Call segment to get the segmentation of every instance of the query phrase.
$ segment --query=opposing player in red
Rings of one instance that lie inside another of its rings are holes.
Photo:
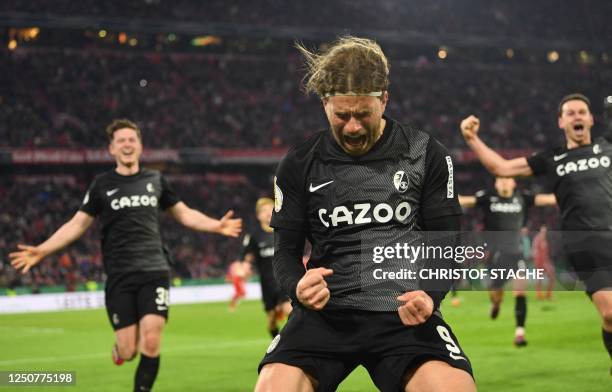
[[[236,260],[229,264],[226,281],[231,282],[234,290],[229,306],[229,311],[235,311],[240,300],[246,296],[246,283],[253,273],[249,262],[241,260]]]
[[[542,225],[539,231],[534,238],[532,248],[532,252],[535,268],[543,270],[548,280],[546,294],[542,293],[542,280],[536,280],[536,299],[543,299],[552,300],[552,292],[555,282],[555,268],[550,257],[550,251],[548,237],[547,225]]]

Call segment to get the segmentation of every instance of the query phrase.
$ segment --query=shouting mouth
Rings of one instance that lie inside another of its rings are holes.
[[[353,136],[349,135],[344,135],[344,143],[351,147],[356,148],[363,146],[367,141],[367,137],[364,133],[364,135],[357,135]]]

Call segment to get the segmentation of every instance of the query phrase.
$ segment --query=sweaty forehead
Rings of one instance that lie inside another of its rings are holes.
[[[375,109],[378,102],[380,102],[380,99],[376,97],[366,96],[334,96],[327,98],[328,102],[331,107],[334,111],[343,112],[358,112],[371,111]]]

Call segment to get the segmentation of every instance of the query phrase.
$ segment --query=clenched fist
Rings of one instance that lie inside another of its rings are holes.
[[[324,277],[330,276],[333,274],[333,270],[322,267],[308,270],[298,283],[296,289],[296,295],[298,300],[307,308],[315,310],[321,310],[328,303],[330,296],[330,292],[324,279]]]
[[[462,134],[466,141],[473,139],[477,134],[479,130],[480,121],[475,115],[470,115],[470,116],[462,120],[460,126]]]
[[[407,326],[415,326],[426,322],[433,312],[434,308],[434,303],[432,299],[428,294],[421,290],[418,290],[405,293],[397,298],[398,301],[405,301],[405,303],[398,308],[398,312],[403,324]]]

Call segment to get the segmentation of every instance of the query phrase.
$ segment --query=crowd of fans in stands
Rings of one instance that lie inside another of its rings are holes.
[[[424,0],[380,0],[375,7],[364,0],[344,0],[335,2],[266,0],[262,2],[211,0],[205,2],[186,0],[59,1],[50,2],[0,1],[0,14],[7,18],[24,16],[83,17],[100,21],[123,20],[138,22],[196,22],[204,26],[259,27],[272,37],[222,37],[218,47],[199,50],[159,50],[150,47],[104,46],[82,37],[67,45],[54,44],[75,32],[59,28],[40,42],[0,51],[0,149],[7,148],[107,148],[103,128],[115,118],[127,117],[142,126],[144,147],[182,149],[195,147],[237,149],[289,147],[327,125],[318,98],[305,95],[300,88],[304,68],[292,42],[278,31],[370,32],[411,32],[430,37],[491,37],[516,41],[558,40],[595,47],[612,39],[612,29],[606,17],[612,13],[612,3],[604,0],[567,3],[561,7],[553,0],[535,2]],[[592,97],[597,123],[601,124],[601,99],[612,93],[604,81],[612,80],[609,61],[600,53],[582,55],[561,53],[561,61],[548,63],[545,48],[537,52],[519,48],[511,57],[503,46],[493,56],[491,47],[447,48],[445,60],[437,57],[438,46],[380,41],[390,60],[391,82],[387,115],[431,133],[453,151],[466,148],[457,127],[461,119],[470,113],[480,116],[487,143],[496,148],[536,150],[561,143],[563,137],[556,125],[557,102],[566,93],[578,91]],[[68,170],[66,175],[0,175],[0,197],[9,201],[0,207],[0,288],[28,286],[35,292],[41,287],[62,284],[70,291],[83,282],[104,280],[98,233],[95,228],[74,244],[22,276],[8,265],[8,253],[19,243],[38,244],[77,211],[88,183],[94,178],[88,169]],[[213,176],[176,175],[168,177],[186,203],[216,217],[230,208],[246,220],[246,230],[254,224],[252,207],[257,197],[270,194],[268,187],[253,184],[268,183],[273,169],[257,182],[241,174]],[[223,277],[227,264],[238,256],[239,241],[197,234],[181,228],[169,217],[163,217],[163,236],[174,254],[173,274],[185,278]],[[482,168],[466,167],[456,170],[458,193],[471,194],[482,187]],[[530,229],[536,230],[542,222],[555,229],[557,211],[553,209],[537,209],[531,214]],[[464,230],[479,230],[479,212],[468,211],[464,217]],[[595,135],[605,132],[602,126],[595,126]]]
[[[303,71],[297,54],[278,57],[266,55],[237,56],[47,49],[0,52],[0,83],[4,86],[0,104],[0,147],[105,148],[103,128],[114,118],[127,117],[139,123],[143,129],[145,147],[156,148],[214,147],[219,148],[265,148],[289,146],[326,126],[319,100],[302,92],[299,86]],[[536,148],[561,142],[562,137],[556,126],[556,105],[561,96],[577,90],[591,96],[597,113],[602,97],[610,94],[602,80],[612,77],[612,72],[576,65],[546,64],[542,66],[512,65],[485,66],[467,62],[454,64],[424,59],[405,60],[390,58],[391,70],[390,100],[387,113],[403,122],[409,122],[433,134],[450,148],[464,148],[457,125],[462,117],[472,113],[481,116],[488,142],[498,148]]]
[[[107,1],[85,0],[81,1],[59,0],[51,2],[8,0],[0,3],[0,12],[58,16],[89,16],[103,19],[118,18],[133,20],[154,20],[194,22],[205,24],[248,25],[277,28],[282,27],[318,29],[346,29],[389,30],[390,26],[400,26],[393,29],[444,34],[468,34],[488,36],[503,36],[517,39],[536,36],[545,39],[592,39],[595,34],[604,41],[612,39],[612,31],[608,18],[612,11],[612,4],[605,0],[592,0],[577,2],[564,2],[562,7],[557,1],[517,2],[472,0],[458,2],[453,0],[413,0],[409,2],[398,0],[380,0],[373,8],[371,2],[364,0],[343,0],[331,2],[322,0],[266,0],[262,1],[234,0],[230,3],[224,0],[195,1],[191,0],[115,0]],[[588,22],[588,29],[576,20]]]

